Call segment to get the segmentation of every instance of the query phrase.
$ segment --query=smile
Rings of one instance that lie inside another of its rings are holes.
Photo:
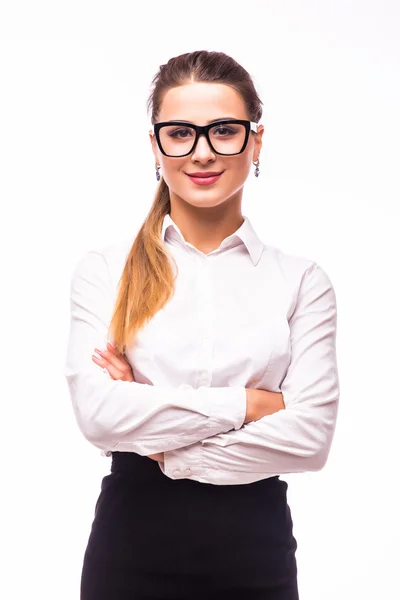
[[[219,179],[223,173],[224,172],[221,173],[216,175],[208,176],[210,177],[198,176],[194,176],[187,174],[187,175],[191,181],[197,185],[209,185],[214,183],[219,180]]]

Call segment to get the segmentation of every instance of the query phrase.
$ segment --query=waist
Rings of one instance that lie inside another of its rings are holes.
[[[111,473],[117,473],[130,475],[135,479],[142,479],[160,478],[165,477],[160,468],[158,462],[146,456],[142,456],[133,452],[125,452],[116,451],[112,452]]]
[[[158,462],[146,456],[142,456],[132,452],[120,452],[116,451],[112,452],[111,473],[123,476],[124,480],[134,483],[144,482],[158,485],[171,486],[183,488],[185,487],[203,491],[207,489],[226,489],[231,491],[231,493],[237,493],[241,490],[248,494],[254,493],[258,494],[263,491],[273,495],[275,490],[280,493],[286,494],[287,484],[285,480],[280,480],[279,475],[269,477],[252,483],[248,483],[233,485],[216,485],[209,483],[201,483],[196,480],[187,478],[179,479],[173,479],[164,474],[161,470]]]

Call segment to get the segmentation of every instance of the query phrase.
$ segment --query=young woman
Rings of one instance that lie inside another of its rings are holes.
[[[334,434],[339,398],[339,386],[336,357],[336,294],[324,269],[309,259],[287,254],[273,246],[264,244],[242,210],[243,186],[254,163],[258,177],[263,131],[262,104],[248,72],[229,56],[219,52],[197,51],[173,58],[156,73],[149,102],[153,127],[150,137],[159,185],[150,212],[135,238],[87,252],[77,263],[71,280],[71,326],[65,372],[77,422],[84,436],[112,460],[110,474],[104,477],[83,562],[80,600],[232,599],[294,600],[298,599],[296,547],[286,485],[280,474],[321,470],[326,463]]]

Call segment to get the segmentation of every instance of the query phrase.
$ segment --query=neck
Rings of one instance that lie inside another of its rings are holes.
[[[194,206],[171,194],[171,207],[170,214],[171,218],[179,228],[185,240],[196,248],[204,253],[208,253],[218,248],[224,239],[233,234],[244,223],[244,218],[241,212],[241,198],[235,202],[225,202],[217,206],[208,207],[198,206]]]

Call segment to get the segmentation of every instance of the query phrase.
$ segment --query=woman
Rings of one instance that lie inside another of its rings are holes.
[[[248,72],[227,54],[199,51],[175,57],[162,66],[155,77],[149,103],[153,127],[150,137],[159,185],[151,210],[134,240],[87,252],[77,264],[71,281],[71,327],[65,370],[77,423],[86,438],[112,460],[110,473],[103,479],[83,563],[80,600],[198,599],[293,600],[298,599],[296,549],[286,484],[280,474],[321,470],[326,462],[334,434],[339,396],[339,385],[336,360],[336,297],[328,275],[313,261],[285,253],[262,242],[241,210],[243,187],[253,163],[258,177],[263,132],[261,103]]]

